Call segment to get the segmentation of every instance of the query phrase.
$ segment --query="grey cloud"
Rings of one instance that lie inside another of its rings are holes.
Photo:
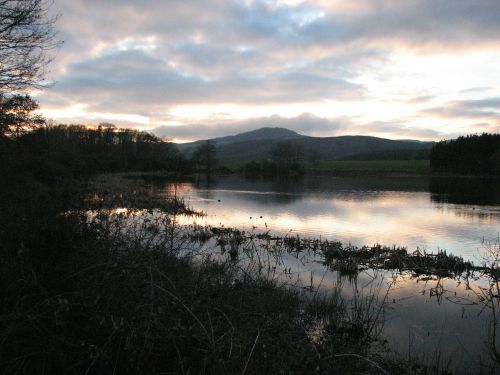
[[[410,99],[406,101],[407,103],[416,104],[425,103],[431,101],[436,98],[435,96],[431,95],[420,95],[422,96],[417,96]]]
[[[443,134],[434,129],[426,129],[416,128],[402,123],[386,122],[377,122],[362,124],[355,123],[351,118],[343,117],[332,119],[322,118],[306,113],[294,118],[286,118],[278,116],[274,116],[263,118],[256,118],[242,121],[212,124],[192,124],[180,126],[164,126],[155,128],[151,131],[160,137],[193,140],[207,139],[231,135],[266,127],[280,127],[289,129],[303,135],[322,137],[345,135],[356,135],[361,134],[384,137],[390,134],[399,138],[412,139],[439,139]]]
[[[200,58],[200,46],[192,44],[195,37],[201,37],[203,42],[221,47],[233,47],[239,44],[249,44],[269,55],[276,48],[297,54],[296,48],[308,49],[312,44],[328,46],[330,42],[348,44],[352,42],[387,39],[427,44],[433,41],[465,43],[474,40],[496,41],[500,35],[500,3],[495,0],[478,0],[473,3],[467,0],[413,0],[402,2],[385,2],[390,6],[380,6],[358,14],[346,14],[311,3],[293,7],[274,5],[270,2],[254,1],[247,4],[235,1],[170,1],[166,2],[144,1],[116,1],[75,0],[70,3],[56,2],[57,8],[63,16],[59,22],[62,36],[68,42],[65,48],[71,49],[75,46],[91,48],[96,40],[112,43],[131,35],[138,37],[154,36],[167,46],[181,42],[181,50],[202,65],[213,64],[219,58],[210,51],[201,54],[204,58]],[[197,48],[194,57],[190,50],[193,46]]]
[[[322,43],[333,42],[345,42],[359,41],[381,43],[392,40],[401,42],[408,46],[423,48],[431,48],[437,44],[441,48],[451,47],[478,48],[472,42],[481,43],[486,42],[495,44],[500,34],[500,2],[493,0],[481,0],[472,2],[468,0],[409,0],[404,2],[396,1],[379,2],[373,8],[360,14],[343,15],[336,13],[334,8],[324,18],[308,26],[301,35],[306,41]]]
[[[51,90],[58,94],[71,96],[74,100],[91,105],[89,110],[108,112],[135,113],[146,114],[158,110],[171,100],[192,100],[193,96],[200,97],[195,93],[204,83],[203,77],[183,73],[168,67],[166,61],[141,51],[123,51],[105,55],[98,58],[79,61],[70,66],[66,75],[60,78],[58,84]]]
[[[484,123],[472,124],[470,127],[470,131],[467,133],[480,133],[484,132],[493,133],[500,133],[500,121],[499,121],[495,124],[488,123]]]
[[[137,114],[164,121],[172,105],[204,103],[269,104],[315,101],[364,99],[364,87],[354,83],[361,74],[373,72],[374,66],[386,62],[398,43],[410,49],[426,48],[440,52],[447,48],[478,48],[483,42],[497,47],[500,36],[500,0],[448,0],[366,1],[364,11],[357,13],[346,13],[329,6],[327,1],[317,5],[312,0],[297,6],[278,5],[272,1],[202,0],[143,1],[133,0],[59,0],[54,3],[53,11],[63,14],[57,25],[65,42],[54,64],[51,77],[57,84],[44,94],[41,102],[59,108],[65,103],[87,103],[89,111]],[[498,116],[496,100],[450,103],[443,108],[431,108],[421,114],[437,114],[444,117],[459,116],[475,117]],[[300,120],[276,118],[277,124],[320,135],[347,130],[332,120],[300,116]],[[267,119],[257,119],[237,126],[257,127]],[[414,103],[425,103],[433,98],[429,95],[410,99]],[[217,128],[192,125],[201,132],[215,133]],[[395,123],[391,131],[403,126],[401,131],[412,134],[415,130]],[[390,131],[381,124],[373,124],[372,132]],[[134,43],[150,45],[150,50],[133,49]],[[219,124],[222,130],[236,129],[236,124],[229,125]],[[129,46],[119,49],[126,40]],[[371,131],[367,125],[359,130]]]
[[[464,90],[462,90],[461,93],[466,94],[477,94],[486,92],[492,89],[488,87],[474,87]]]
[[[364,12],[347,14],[328,7],[317,5],[312,1],[294,7],[274,4],[269,1],[255,1],[249,2],[214,0],[210,1],[190,0],[161,2],[155,1],[118,1],[74,0],[70,3],[61,2],[55,3],[63,16],[60,22],[61,33],[68,38],[69,46],[78,40],[88,40],[90,45],[96,40],[113,42],[128,35],[143,36],[154,35],[166,44],[179,42],[188,43],[198,36],[205,42],[222,46],[233,46],[239,44],[249,44],[268,53],[277,48],[297,53],[296,48],[306,49],[313,45],[347,44],[372,41],[380,44],[384,40],[399,40],[408,45],[423,46],[438,42],[441,49],[446,42],[456,48],[457,44],[474,48],[475,44],[469,43],[487,41],[496,43],[500,34],[500,2],[492,0],[418,0],[376,2],[377,6],[367,6]]]
[[[436,116],[444,118],[475,118],[494,117],[498,115],[498,114],[494,112],[474,109],[461,108],[457,107],[433,107],[435,108],[426,109],[419,112],[423,115],[429,115]]]
[[[278,116],[265,117],[233,122],[212,124],[192,124],[180,126],[166,126],[158,127],[152,130],[153,133],[161,137],[197,140],[233,135],[244,132],[258,129],[264,127],[280,127],[289,129],[304,135],[315,136],[333,136],[340,130],[346,128],[351,121],[347,118],[327,119],[314,116],[310,114],[304,114],[294,118],[286,118]]]
[[[500,98],[494,97],[496,98],[488,98],[473,100],[469,100],[457,101],[453,102],[454,107],[470,108],[477,109],[483,109],[487,108],[496,109],[500,110]]]
[[[474,100],[467,100],[453,101],[446,103],[440,107],[429,108],[421,111],[424,114],[434,115],[444,117],[456,117],[475,118],[492,117],[500,120],[500,98],[495,97],[493,98],[486,98]]]
[[[307,25],[314,23],[320,18],[319,14],[323,13],[324,9],[320,7],[309,4],[303,4],[299,6],[291,7],[276,4],[276,3],[260,1],[254,1],[247,5],[232,6],[232,22],[231,26],[233,30],[237,30],[241,36],[250,40],[258,40],[263,41],[271,39],[286,40],[291,41],[298,40]]]
[[[340,78],[316,75],[309,71],[291,70],[272,72],[267,75],[250,76],[235,72],[229,73],[220,78],[213,78],[168,66],[168,60],[140,50],[115,50],[95,58],[78,61],[67,67],[67,74],[59,79],[59,83],[51,90],[56,94],[62,96],[67,95],[80,102],[89,104],[92,111],[131,113],[147,115],[153,112],[165,111],[170,105],[192,103],[274,103],[319,100],[326,98],[333,98],[339,100],[361,97],[364,88]]]
[[[390,134],[395,135],[399,138],[414,139],[437,139],[443,134],[434,129],[424,128],[417,128],[407,125],[403,122],[374,122],[372,123],[364,124],[360,126],[354,126],[350,129],[357,128],[360,132],[365,133],[369,132],[370,134],[383,136],[385,134]]]
[[[172,54],[180,59],[187,65],[192,66],[212,69],[220,65],[225,66],[228,64],[238,64],[235,66],[248,65],[246,64],[256,63],[256,59],[260,56],[257,50],[253,48],[244,48],[244,46],[224,46],[205,43],[197,43],[189,41],[184,43],[170,47]]]

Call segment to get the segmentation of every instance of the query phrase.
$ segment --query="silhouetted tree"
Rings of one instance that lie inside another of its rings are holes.
[[[216,151],[216,146],[212,141],[208,140],[198,146],[194,153],[193,157],[196,164],[197,170],[199,173],[202,169],[209,176],[215,168],[217,164]]]
[[[282,141],[277,144],[270,152],[272,160],[277,164],[277,170],[279,174],[299,174],[303,173],[303,168],[302,163],[304,159],[304,152],[303,148],[300,144],[290,141]]]
[[[500,134],[489,134],[485,133],[480,135],[471,135],[464,137],[459,137],[454,140],[443,141],[435,144],[431,151],[430,164],[432,171],[459,174],[492,174],[496,173],[500,170],[498,154],[500,151]]]
[[[37,102],[27,95],[10,95],[8,96],[0,94],[0,136],[6,136],[12,138],[18,138],[29,130],[36,128],[44,124],[45,122],[44,118],[40,115],[32,113],[39,107]]]
[[[130,129],[121,129],[111,126],[90,128],[80,125],[54,125],[50,124],[34,131],[30,132],[16,140],[18,154],[16,169],[29,169],[33,174],[41,178],[50,178],[56,174],[64,174],[76,177],[87,177],[95,173],[126,171],[145,171],[162,170],[177,174],[183,172],[187,167],[186,163],[174,145],[163,141],[151,134]]]
[[[56,17],[49,17],[48,12],[51,2],[47,0],[0,0],[0,93],[22,90],[31,87],[40,87],[45,72],[44,68],[51,60],[47,52],[58,46],[59,42],[55,41],[55,32],[53,27]]]

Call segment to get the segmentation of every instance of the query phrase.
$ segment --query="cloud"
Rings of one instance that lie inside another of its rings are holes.
[[[65,36],[78,33],[109,41],[125,35],[161,35],[165,41],[170,42],[197,36],[209,41],[222,41],[232,46],[236,42],[245,42],[260,45],[272,45],[277,42],[286,42],[292,45],[330,41],[346,43],[362,40],[398,39],[410,43],[426,43],[430,41],[465,43],[472,40],[496,42],[500,31],[498,20],[500,15],[500,3],[496,0],[438,0],[376,1],[358,0],[356,7],[347,8],[337,1],[305,1],[297,5],[291,5],[281,1],[179,0],[165,2],[151,1],[122,1],[74,0],[70,2],[57,2],[54,10],[63,14],[60,25]]]
[[[477,43],[495,45],[500,33],[500,25],[498,21],[500,14],[500,3],[495,0],[481,0],[474,2],[466,0],[419,0],[397,1],[388,0],[383,2],[361,1],[357,11],[351,10],[346,14],[336,12],[336,2],[329,6],[324,18],[307,26],[302,35],[307,42],[342,42],[347,43],[360,42],[378,45],[403,45],[411,49],[454,49],[458,48],[469,49],[477,48]]]
[[[278,127],[290,129],[304,135],[317,136],[333,136],[350,122],[348,118],[329,119],[321,118],[308,113],[292,118],[286,118],[279,116],[273,116],[261,118],[256,118],[240,121],[211,124],[191,124],[179,126],[164,126],[158,127],[152,130],[153,133],[161,137],[192,140],[207,139],[237,134],[265,127]]]
[[[415,104],[426,103],[436,98],[434,95],[421,95],[409,99],[405,102],[412,104]]]
[[[468,100],[458,101],[454,102],[454,106],[457,107],[476,109],[488,109],[500,110],[500,97],[496,97],[492,98],[488,98],[473,100]]]
[[[447,118],[490,118],[500,124],[500,97],[494,97],[492,98],[487,98],[472,100],[458,100],[445,103],[443,106],[430,108],[420,111],[424,114]]]
[[[209,139],[237,134],[265,127],[279,127],[289,129],[303,135],[322,137],[363,134],[367,135],[403,139],[431,139],[442,138],[443,134],[436,130],[428,128],[423,129],[410,126],[401,122],[397,123],[385,122],[374,122],[362,124],[357,124],[349,117],[340,117],[332,119],[318,117],[307,113],[296,117],[288,118],[277,116],[250,119],[242,121],[210,124],[193,124],[178,126],[163,126],[152,129],[153,133],[163,138],[187,140],[193,140]]]
[[[147,50],[138,47],[134,48],[129,46],[126,50],[116,49],[93,58],[80,60],[68,66],[66,74],[58,79],[57,84],[51,91],[57,95],[69,97],[88,106],[88,111],[105,111],[151,115],[159,111],[165,111],[171,106],[181,104],[234,103],[234,104],[303,102],[329,99],[344,100],[362,97],[363,87],[341,78],[322,75],[303,69],[291,69],[260,75],[248,75],[238,72],[228,72],[223,76],[214,78],[182,69],[171,64],[169,60],[155,55]]]
[[[430,140],[442,137],[443,133],[431,128],[423,128],[411,126],[402,122],[377,122],[367,123],[356,127],[360,133],[365,134],[369,133],[370,135],[384,137],[403,139]]]
[[[496,0],[387,0],[383,1],[361,0],[350,2],[335,0],[276,1],[270,0],[176,0],[166,1],[144,0],[74,0],[55,2],[50,11],[63,14],[56,26],[65,43],[50,69],[49,77],[56,84],[39,96],[42,107],[60,115],[56,118],[84,122],[90,119],[107,119],[128,126],[137,126],[133,119],[139,119],[142,127],[168,122],[182,122],[182,128],[168,130],[183,136],[225,135],[238,130],[237,125],[247,129],[256,128],[271,120],[286,127],[311,134],[324,135],[341,133],[392,134],[396,136],[412,135],[433,136],[427,125],[406,126],[404,119],[415,115],[415,108],[446,101],[443,107],[426,108],[417,114],[446,119],[460,117],[474,122],[486,116],[493,124],[498,118],[498,107],[487,107],[493,103],[464,101],[476,95],[500,95],[494,88],[500,84],[498,73],[476,62],[478,75],[492,77],[488,91],[466,84],[457,88],[458,95],[453,101],[433,86],[428,81],[403,81],[404,76],[416,75],[417,67],[412,66],[412,54],[431,55],[449,54],[449,64],[465,53],[473,60],[474,53],[498,54],[500,34],[500,2]],[[215,124],[211,118],[194,120],[187,115],[181,118],[172,115],[179,106],[213,106],[227,104],[248,108],[267,107],[268,112],[246,116],[258,118],[243,122],[232,119]],[[358,108],[353,103],[368,104],[385,101],[388,97],[409,108],[402,121],[383,121],[379,118],[356,120]],[[290,118],[290,107],[308,104],[340,108],[349,101],[351,112],[338,114],[326,111]],[[407,54],[403,65],[392,70],[399,54]],[[384,85],[400,87],[390,93],[381,89]],[[485,84],[484,79],[473,83],[479,87]],[[288,112],[273,109],[288,106]],[[63,110],[77,106],[78,111]]]

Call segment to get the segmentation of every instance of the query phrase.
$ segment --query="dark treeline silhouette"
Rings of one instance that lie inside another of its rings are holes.
[[[489,134],[485,133],[481,135],[469,135],[465,137],[460,137],[454,140],[442,141],[435,144],[431,151],[430,165],[432,172],[440,172],[458,174],[481,175],[500,175],[500,134]]]
[[[162,170],[174,173],[178,173],[189,169],[189,165],[181,156],[174,145],[168,143],[149,133],[130,129],[120,129],[110,125],[105,125],[92,128],[80,125],[48,125],[37,129],[14,139],[4,137],[0,146],[0,156],[5,172],[18,173],[22,171],[30,172],[39,180],[55,179],[67,177],[87,177],[95,173],[129,171],[143,171]]]
[[[217,157],[217,153],[215,144],[212,141],[208,140],[198,146],[192,156],[191,161],[197,172],[198,173],[205,172],[205,174],[209,176],[216,167],[218,162]]]
[[[43,118],[33,113],[39,104],[27,95],[20,95],[21,90],[41,86],[45,66],[50,59],[45,53],[55,47],[51,0],[0,0],[0,339],[0,374],[50,374],[255,373],[306,373],[313,367],[325,373],[368,372],[370,364],[334,359],[334,353],[365,353],[375,336],[371,327],[379,324],[371,312],[352,329],[342,323],[352,320],[344,302],[332,304],[321,299],[312,304],[295,291],[284,288],[271,279],[240,272],[239,263],[207,258],[191,260],[198,247],[189,249],[185,231],[176,231],[176,215],[188,211],[181,201],[157,196],[156,191],[139,180],[113,176],[86,180],[93,174],[102,172],[162,170],[170,172],[187,171],[190,165],[179,156],[175,147],[148,133],[105,126],[90,128],[83,126],[47,125]],[[334,332],[322,348],[309,339],[308,323],[317,320],[317,311],[343,311],[330,319],[340,324],[325,327],[325,332]],[[205,150],[202,157],[209,172],[213,164],[213,152]],[[242,247],[244,238],[239,231],[231,231],[231,241]],[[201,238],[193,228],[192,239]],[[120,208],[120,213],[113,213],[112,207]]]
[[[302,145],[292,141],[282,141],[275,145],[270,152],[270,160],[258,161],[252,161],[246,164],[244,168],[245,175],[251,177],[263,176],[268,177],[281,177],[298,176],[304,174],[304,167],[303,163],[305,158],[305,153]]]

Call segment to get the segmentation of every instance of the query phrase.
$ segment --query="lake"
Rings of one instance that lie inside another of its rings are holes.
[[[200,218],[184,217],[180,219],[186,224],[195,223],[202,225],[232,227],[255,232],[269,232],[277,235],[296,236],[337,240],[359,246],[376,244],[405,246],[411,252],[417,249],[434,253],[444,249],[481,265],[487,250],[498,246],[500,227],[500,184],[496,180],[443,178],[437,179],[417,178],[306,177],[293,180],[263,180],[229,176],[219,178],[167,183],[162,185],[163,195],[182,197],[189,207],[204,213]],[[490,285],[489,280],[478,275],[468,278],[442,278],[406,273],[366,270],[354,278],[344,279],[335,271],[328,270],[319,259],[313,258],[299,260],[289,256],[284,265],[290,269],[288,276],[294,283],[310,284],[317,290],[326,291],[339,288],[344,296],[351,298],[358,293],[367,296],[375,291],[383,297],[385,322],[381,337],[387,340],[387,346],[403,357],[410,357],[426,363],[438,363],[444,368],[449,367],[461,373],[477,372],[482,365],[485,371],[491,363],[489,358],[488,335],[493,314],[484,297]],[[491,374],[500,369],[493,368]]]
[[[169,195],[175,190],[177,195],[183,197],[188,206],[205,213],[204,217],[197,219],[198,223],[216,226],[220,225],[258,231],[269,230],[274,233],[333,239],[359,246],[376,244],[405,246],[411,251],[419,249],[429,252],[436,252],[443,249],[478,263],[483,249],[483,242],[496,242],[500,234],[500,182],[477,179],[469,180],[446,179],[434,180],[414,178],[377,178],[311,177],[295,180],[250,180],[239,177],[231,176],[218,178],[209,182],[203,181],[169,184],[166,188]]]

